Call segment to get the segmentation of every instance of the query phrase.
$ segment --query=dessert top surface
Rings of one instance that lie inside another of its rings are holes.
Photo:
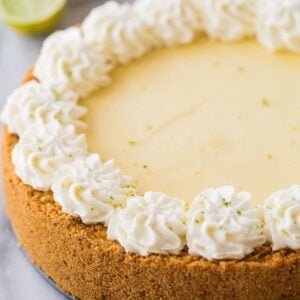
[[[141,195],[148,190],[161,191],[191,201],[202,190],[208,187],[216,187],[230,184],[240,191],[245,190],[250,192],[254,203],[262,203],[274,191],[279,188],[286,188],[298,181],[300,142],[300,107],[299,103],[300,91],[300,56],[290,52],[271,53],[252,40],[229,43],[214,42],[202,38],[191,44],[169,49],[162,49],[152,52],[128,65],[118,67],[112,74],[112,84],[80,102],[89,109],[86,116],[89,151],[99,153],[103,160],[113,159],[125,174],[132,176]]]

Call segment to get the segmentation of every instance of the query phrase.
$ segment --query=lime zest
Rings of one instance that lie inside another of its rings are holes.
[[[261,100],[262,105],[266,107],[270,106],[270,101],[269,103],[268,99],[264,98]]]

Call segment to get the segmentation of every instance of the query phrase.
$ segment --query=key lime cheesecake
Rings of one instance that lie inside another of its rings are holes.
[[[80,26],[56,32],[46,39],[34,67],[28,73],[22,85],[11,94],[2,113],[2,119],[5,124],[3,139],[3,172],[7,213],[20,243],[34,263],[64,291],[79,299],[298,299],[300,292],[300,187],[298,179],[300,143],[300,72],[300,2],[296,0],[279,1],[227,0],[142,0],[129,4],[107,3],[93,10]]]

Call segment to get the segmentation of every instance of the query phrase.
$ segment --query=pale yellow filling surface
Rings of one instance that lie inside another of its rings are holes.
[[[161,191],[190,201],[203,189],[225,185],[232,185],[239,191],[249,191],[255,203],[262,202],[271,192],[300,182],[300,55],[289,53],[272,54],[253,41],[245,41],[237,43],[218,43],[203,39],[189,45],[170,49],[157,50],[127,65],[119,67],[112,73],[112,84],[82,102],[89,110],[86,120],[88,125],[87,131],[89,150],[100,154],[103,161],[114,158],[117,166],[126,174],[132,176],[141,194],[147,191]]]

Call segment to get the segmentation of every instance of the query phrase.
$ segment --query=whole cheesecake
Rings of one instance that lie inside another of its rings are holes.
[[[300,28],[292,26],[299,16],[298,1],[264,1],[263,5],[253,1],[187,1],[169,0],[163,3],[153,0],[142,0],[133,4],[120,5],[110,2],[94,10],[81,25],[52,35],[46,40],[37,63],[28,73],[22,85],[10,97],[2,115],[5,124],[3,139],[3,172],[6,209],[20,244],[34,263],[65,292],[79,299],[298,299],[300,294],[300,187],[295,184],[298,180],[300,137],[299,74],[300,62],[299,51]],[[254,38],[255,33],[264,45],[280,52],[272,53],[261,46]],[[289,26],[282,26],[282,15]]]

